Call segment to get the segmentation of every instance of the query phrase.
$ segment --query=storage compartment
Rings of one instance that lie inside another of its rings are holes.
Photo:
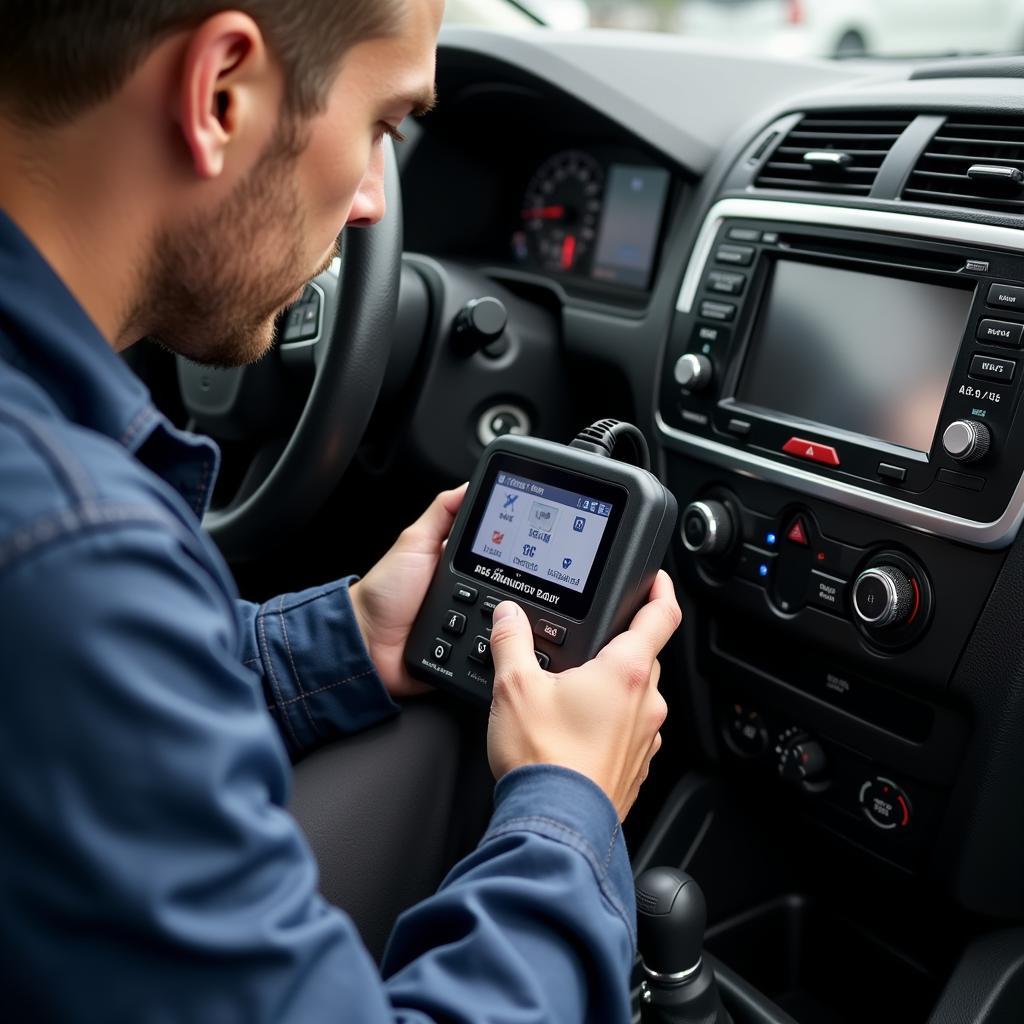
[[[830,911],[817,902],[802,895],[789,895],[760,905],[711,927],[706,934],[706,948],[802,1024],[925,1024],[939,996],[944,981],[884,943],[851,920]]]

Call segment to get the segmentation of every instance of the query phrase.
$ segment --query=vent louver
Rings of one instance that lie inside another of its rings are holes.
[[[967,115],[947,119],[928,145],[918,161],[903,192],[904,200],[972,207],[1010,213],[1024,211],[1024,120],[1018,118]]]
[[[912,115],[880,111],[824,112],[805,116],[783,140],[759,174],[754,186],[761,188],[862,195],[870,193],[885,157],[913,119]]]

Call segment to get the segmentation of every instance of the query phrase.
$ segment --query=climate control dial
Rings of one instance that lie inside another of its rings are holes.
[[[961,463],[969,463],[979,461],[989,452],[991,445],[991,432],[985,424],[975,420],[957,420],[950,424],[943,433],[943,448],[950,457]]]
[[[915,596],[913,585],[905,573],[892,565],[882,565],[866,569],[857,577],[852,590],[852,602],[854,613],[863,624],[873,629],[881,629],[906,623],[914,612]]]
[[[688,353],[681,356],[676,362],[674,370],[674,376],[677,383],[682,387],[690,391],[698,391],[704,389],[711,382],[713,375],[713,366],[707,356],[693,353]]]
[[[720,555],[730,549],[735,532],[733,517],[727,506],[721,502],[712,500],[703,500],[690,503],[684,510],[681,520],[681,533],[684,546],[691,553],[706,556]]]

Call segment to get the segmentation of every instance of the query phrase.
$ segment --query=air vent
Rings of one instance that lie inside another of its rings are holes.
[[[1024,123],[1019,119],[979,116],[947,119],[924,151],[913,171],[902,196],[905,200],[988,209],[1001,212],[1024,212]]]
[[[833,112],[809,115],[803,118],[776,149],[754,183],[760,188],[865,195],[870,193],[884,159],[913,118],[905,113],[863,112]]]

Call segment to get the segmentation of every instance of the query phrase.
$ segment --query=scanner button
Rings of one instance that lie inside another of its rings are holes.
[[[433,661],[439,664],[444,664],[448,659],[451,653],[452,645],[440,638],[435,638],[431,652],[431,657]]]
[[[472,604],[476,601],[478,594],[477,589],[463,584],[456,585],[453,595],[454,599],[459,602]]]
[[[550,658],[546,653],[534,650],[534,653],[539,665],[542,669],[547,669],[550,663]]]
[[[460,636],[465,632],[466,619],[466,615],[450,609],[446,613],[443,629],[445,632],[455,636]]]
[[[472,660],[482,664],[489,664],[491,659],[490,648],[490,640],[484,636],[478,635],[475,639],[469,653],[468,657]]]
[[[485,618],[489,619],[492,618],[494,610],[501,601],[499,598],[492,596],[486,596],[481,605],[481,612]]]
[[[557,645],[562,645],[566,637],[566,627],[542,619],[537,622],[534,630],[535,634]]]

